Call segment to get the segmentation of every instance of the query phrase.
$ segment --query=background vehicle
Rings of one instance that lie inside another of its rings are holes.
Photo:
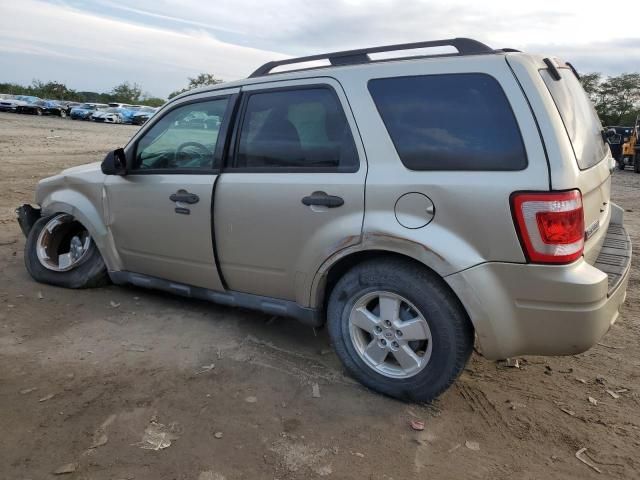
[[[58,116],[62,118],[66,118],[69,114],[71,109],[66,103],[60,101],[52,100],[45,100],[45,108],[44,113],[48,115],[54,115]]]
[[[15,107],[17,113],[39,115],[43,115],[47,113],[47,109],[50,104],[46,101],[42,100],[38,100],[28,103],[24,103]]]
[[[70,115],[71,119],[77,120],[75,119],[89,120],[93,114],[97,111],[107,108],[107,104],[86,103],[79,106],[73,107],[70,111]]]
[[[110,108],[101,109],[93,113],[90,117],[92,121],[107,123],[120,123],[131,124],[134,116],[138,109],[131,107],[108,107]]]
[[[0,101],[0,111],[4,111],[7,112],[9,111],[14,112],[17,106],[23,103],[25,103],[20,101],[13,98],[5,98],[1,100]]]
[[[0,111],[6,111],[15,112],[19,106],[29,105],[29,104],[41,100],[37,97],[19,95],[12,98],[6,98],[0,101]]]
[[[143,106],[136,111],[135,112],[132,117],[131,123],[135,125],[142,125],[152,117],[158,109],[156,108]]]
[[[619,168],[623,170],[627,166],[633,166],[633,152],[634,150],[630,143],[631,140],[634,134],[634,127],[630,126],[610,126],[605,129],[613,130],[620,135],[620,143],[616,143],[611,146],[612,154],[616,160]]]
[[[627,140],[623,145],[623,150],[622,152],[624,164],[633,165],[635,173],[640,173],[640,155],[637,154],[640,152],[640,145],[638,141],[640,126],[640,115],[636,119],[634,127],[631,128],[631,132]]]
[[[120,114],[121,109],[114,107],[110,107],[104,109],[98,110],[91,114],[90,119],[95,122],[114,123],[122,123],[122,118]]]
[[[38,100],[30,103],[24,103],[16,107],[16,112],[18,113],[38,115],[54,115],[66,118],[70,110],[66,105],[54,100]]]
[[[634,142],[633,140],[634,148],[634,169],[636,173],[640,173],[640,114],[636,119],[635,125],[634,136]]]
[[[632,246],[623,224],[623,209],[610,202],[612,157],[602,134],[602,125],[571,66],[558,60],[507,50],[495,50],[471,39],[450,39],[326,54],[266,63],[245,80],[188,91],[165,105],[124,147],[108,154],[103,163],[72,168],[39,183],[35,197],[41,209],[23,205],[17,213],[26,238],[25,261],[28,272],[38,281],[74,288],[127,283],[295,318],[316,328],[326,322],[335,350],[349,372],[367,387],[398,398],[428,402],[448,388],[464,368],[476,339],[482,354],[491,360],[519,355],[573,355],[594,346],[616,320],[626,294]],[[446,46],[456,48],[457,54],[371,60],[370,54]],[[332,66],[272,74],[271,70],[318,60],[327,60]]]

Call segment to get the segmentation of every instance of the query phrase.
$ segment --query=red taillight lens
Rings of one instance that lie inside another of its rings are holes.
[[[565,212],[537,212],[536,217],[537,223],[543,242],[547,244],[572,244],[581,239],[584,234],[583,214],[582,209]]]
[[[582,255],[584,247],[584,218],[581,193],[577,190],[563,192],[517,193],[512,194],[512,208],[518,233],[526,255],[531,262],[540,263],[570,263]]]

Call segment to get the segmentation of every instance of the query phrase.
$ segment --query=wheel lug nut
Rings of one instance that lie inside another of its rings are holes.
[[[382,332],[382,328],[378,326],[375,327],[375,331],[376,333],[380,333]]]
[[[398,342],[394,341],[393,340],[392,345],[394,348],[398,348],[399,346]]]
[[[403,334],[402,331],[398,330],[396,330],[396,336],[398,337],[402,337]]]
[[[386,346],[387,343],[385,339],[381,339],[380,342],[382,346]]]
[[[386,327],[391,327],[391,322],[389,320],[385,320],[384,323]]]

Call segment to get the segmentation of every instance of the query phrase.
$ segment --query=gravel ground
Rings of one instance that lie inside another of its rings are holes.
[[[637,479],[640,474],[640,409],[639,274],[634,264],[624,312],[600,345],[581,355],[559,358],[528,357],[520,360],[520,368],[506,368],[475,355],[457,383],[431,406],[404,404],[367,391],[345,375],[323,331],[317,332],[291,321],[133,288],[111,287],[82,291],[72,291],[34,283],[23,266],[23,240],[12,209],[32,200],[36,181],[67,167],[101,159],[107,151],[124,144],[138,127],[98,124],[0,113],[0,470],[2,479],[54,479],[54,471],[71,471],[63,479],[305,479],[323,477],[346,479],[460,478],[473,479],[606,478]],[[629,170],[615,173],[613,198],[626,209],[626,224],[637,250],[640,231],[640,176]],[[425,431],[415,432],[408,425],[413,418],[425,421]],[[581,449],[593,468],[579,461],[574,454]],[[317,383],[320,397],[312,396]]]

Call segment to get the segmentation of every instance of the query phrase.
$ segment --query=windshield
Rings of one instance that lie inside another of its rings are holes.
[[[602,133],[602,125],[593,105],[576,77],[569,69],[561,68],[561,80],[554,80],[546,69],[540,70],[541,75],[552,96],[563,122],[572,145],[577,162],[580,169],[587,169],[597,164],[607,156],[607,146],[603,140]]]

